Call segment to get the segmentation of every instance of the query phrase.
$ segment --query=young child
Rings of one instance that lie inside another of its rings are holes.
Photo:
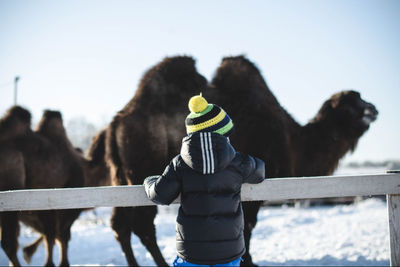
[[[147,196],[157,204],[170,205],[180,194],[181,202],[176,222],[176,245],[178,257],[174,261],[173,266],[196,266],[201,265],[224,266],[240,266],[241,257],[245,252],[245,246],[243,234],[244,222],[240,195],[242,183],[259,183],[264,180],[265,172],[264,162],[257,158],[235,151],[229,141],[228,136],[234,127],[230,118],[224,110],[216,105],[209,103],[200,95],[191,98],[189,102],[189,108],[191,112],[187,117],[185,122],[188,135],[183,138],[180,154],[175,157],[166,168],[162,176],[152,176],[145,179],[144,183]]]

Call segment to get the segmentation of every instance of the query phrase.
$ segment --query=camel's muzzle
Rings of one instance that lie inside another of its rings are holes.
[[[362,120],[366,125],[368,125],[376,120],[378,115],[378,112],[374,105],[370,103],[366,102],[365,103],[364,111],[363,115]]]

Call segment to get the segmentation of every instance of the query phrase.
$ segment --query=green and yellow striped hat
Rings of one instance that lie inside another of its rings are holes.
[[[233,129],[233,123],[231,119],[228,115],[223,109],[218,106],[213,104],[209,104],[204,97],[203,98],[201,94],[193,97],[189,101],[188,106],[191,113],[187,117],[185,121],[186,128],[187,134],[198,132],[214,132],[225,136],[229,136]]]

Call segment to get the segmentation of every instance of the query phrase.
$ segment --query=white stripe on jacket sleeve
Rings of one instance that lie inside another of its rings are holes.
[[[208,137],[207,133],[203,133],[204,135],[205,152],[206,156],[207,168],[206,174],[210,174],[210,157],[209,146]]]
[[[203,174],[206,174],[206,164],[205,153],[204,144],[203,137],[202,133],[200,133],[200,137],[201,149],[202,153],[203,167]]]
[[[213,153],[212,142],[211,133],[208,133],[209,147],[210,152],[211,166],[211,173],[214,173],[214,157]]]

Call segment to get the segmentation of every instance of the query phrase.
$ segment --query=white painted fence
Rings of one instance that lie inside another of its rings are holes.
[[[242,190],[242,201],[254,201],[261,200],[272,201],[290,199],[300,199],[353,196],[387,195],[390,239],[390,258],[391,266],[400,266],[400,173],[395,172],[384,174],[372,175],[334,176],[268,179],[262,183],[256,185],[244,184]],[[12,211],[35,210],[80,208],[111,207],[142,206],[155,205],[146,197],[143,186],[118,186],[78,188],[44,189],[6,191],[0,192],[0,211]],[[174,203],[180,203],[178,198]]]

